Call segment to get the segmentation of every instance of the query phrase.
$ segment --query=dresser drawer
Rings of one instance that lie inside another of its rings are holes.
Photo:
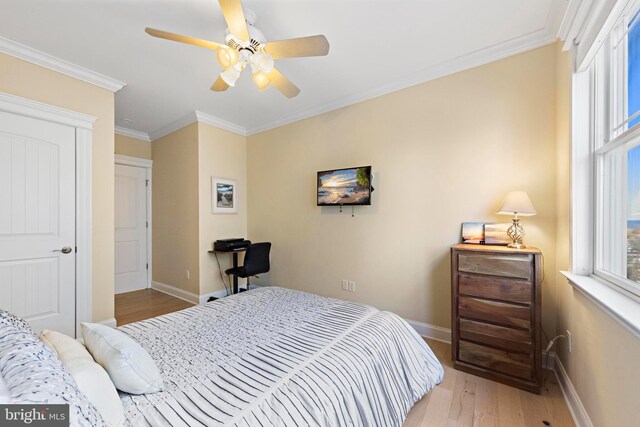
[[[529,307],[485,300],[463,296],[459,296],[458,314],[462,317],[479,320],[530,330],[530,325],[531,311]]]
[[[501,348],[507,350],[521,352],[530,354],[533,350],[531,332],[526,330],[509,328],[465,319],[460,319],[459,324],[459,338],[466,340]]]
[[[460,253],[458,256],[458,271],[463,272],[481,274],[487,275],[518,278],[530,280],[532,276],[531,265],[532,255],[497,255],[466,253]]]
[[[521,354],[507,352],[460,340],[458,349],[459,355],[459,361],[471,364],[514,377],[526,380],[532,380],[532,362],[530,356]]]
[[[458,281],[458,290],[460,294],[515,302],[519,303],[530,304],[532,300],[532,286],[531,282],[518,279],[512,279],[500,277],[493,277],[476,275],[460,274]]]

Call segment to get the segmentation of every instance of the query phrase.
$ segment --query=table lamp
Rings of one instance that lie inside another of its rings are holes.
[[[522,249],[526,247],[522,243],[522,239],[525,233],[524,228],[520,225],[518,216],[531,216],[537,213],[526,192],[522,191],[515,191],[507,194],[497,214],[508,215],[514,215],[513,224],[508,228],[507,233],[512,240],[512,242],[507,246],[511,248]]]

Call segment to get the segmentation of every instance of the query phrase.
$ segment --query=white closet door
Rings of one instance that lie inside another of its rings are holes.
[[[75,337],[76,294],[75,285],[75,128],[0,111],[0,308],[7,310],[27,320],[36,331],[53,329]]]
[[[147,288],[147,217],[146,194],[146,172],[145,168],[121,165],[115,165],[115,293],[122,293]]]

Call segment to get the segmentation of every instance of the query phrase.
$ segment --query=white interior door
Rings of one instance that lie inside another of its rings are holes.
[[[75,128],[28,117],[0,112],[0,308],[7,310],[27,320],[36,331],[53,329],[75,337],[76,296],[75,260]]]
[[[122,293],[147,288],[148,280],[147,215],[146,172],[145,168],[115,164],[115,293]]]

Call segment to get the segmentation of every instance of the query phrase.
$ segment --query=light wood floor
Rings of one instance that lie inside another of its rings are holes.
[[[142,290],[119,294],[115,295],[115,317],[118,326],[166,314],[193,306],[192,304],[153,289]]]
[[[575,427],[555,376],[551,371],[545,373],[547,381],[540,396],[454,369],[451,362],[451,345],[433,340],[425,339],[445,368],[444,381],[436,387],[415,404],[408,415],[403,427],[430,427],[434,426],[453,427],[471,426],[476,427]]]
[[[545,386],[541,395],[537,395],[453,369],[450,356],[451,348],[449,344],[429,339],[425,339],[445,368],[445,380],[415,404],[408,415],[403,427],[462,427],[466,426],[481,427],[575,427],[553,372],[547,372]],[[115,306],[116,324],[121,325],[180,310],[192,306],[192,304],[151,289],[116,295]]]

